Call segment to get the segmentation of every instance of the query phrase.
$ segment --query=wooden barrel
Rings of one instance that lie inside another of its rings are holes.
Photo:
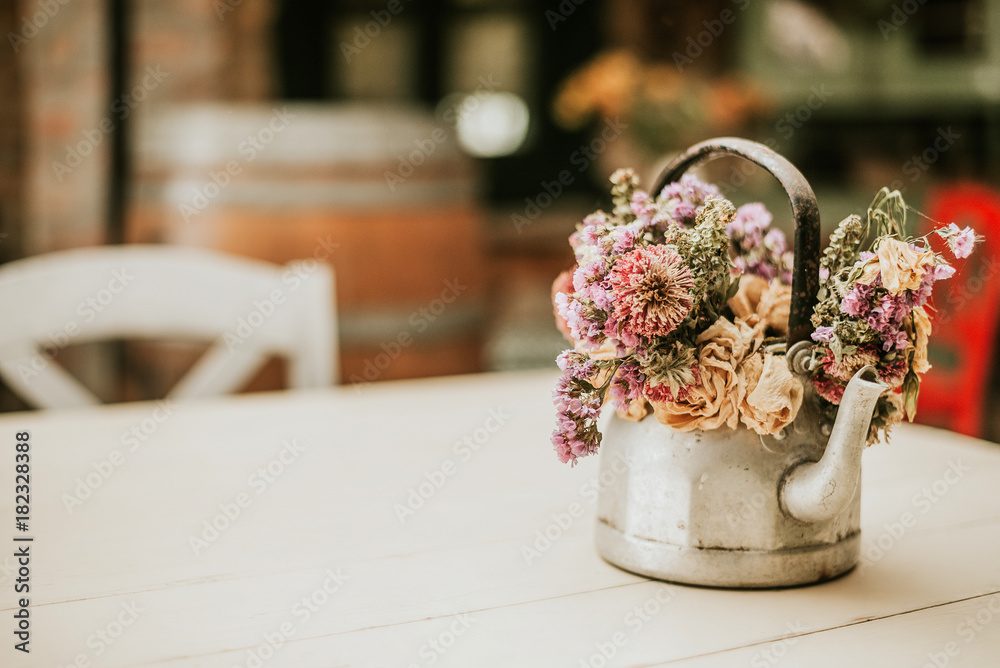
[[[406,108],[351,105],[195,105],[167,109],[139,121],[136,134],[136,176],[127,232],[130,241],[197,245],[280,263],[307,258],[329,263],[335,271],[343,383],[481,371],[485,265],[481,242],[482,216],[475,202],[476,174],[472,164],[460,152],[450,128],[427,113]]]

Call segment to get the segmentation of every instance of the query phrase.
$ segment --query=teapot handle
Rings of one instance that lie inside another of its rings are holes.
[[[794,343],[808,340],[813,330],[810,320],[816,302],[819,287],[820,221],[818,206],[814,192],[802,174],[785,158],[763,144],[740,138],[723,137],[708,140],[694,145],[671,161],[658,177],[652,192],[657,195],[668,184],[678,180],[688,170],[702,163],[724,156],[738,156],[760,166],[776,178],[788,195],[795,224],[794,239],[794,264],[787,344],[789,350]]]

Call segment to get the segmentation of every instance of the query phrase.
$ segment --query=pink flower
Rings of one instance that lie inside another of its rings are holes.
[[[611,269],[608,277],[613,307],[610,320],[623,335],[637,335],[649,338],[668,335],[683,321],[692,307],[694,282],[690,270],[676,252],[664,245],[656,245],[634,250],[621,256]]]
[[[612,382],[609,389],[610,396],[616,408],[625,410],[631,401],[639,400],[642,396],[642,391],[646,377],[634,362],[626,362],[620,365]]]
[[[977,241],[975,231],[970,227],[966,227],[961,229],[953,222],[947,226],[936,230],[936,233],[945,240],[948,246],[957,258],[967,258],[971,253]]]
[[[872,291],[869,286],[862,284],[855,284],[855,287],[848,291],[842,300],[841,307],[842,312],[853,317],[862,317],[867,313],[870,308],[869,300]]]
[[[897,388],[902,385],[905,376],[909,370],[909,363],[905,357],[899,356],[895,360],[877,366],[879,378],[888,385],[893,388]]]
[[[839,405],[842,399],[845,388],[845,384],[842,382],[822,374],[818,374],[811,379],[815,389],[819,395],[834,405]]]
[[[967,227],[954,237],[952,248],[954,255],[958,258],[965,258],[970,255],[976,242],[975,233],[971,227]]]
[[[687,386],[680,388],[675,398],[668,385],[652,385],[647,383],[644,387],[644,393],[648,400],[655,403],[661,403],[683,402],[687,400],[691,386]]]
[[[811,338],[815,341],[820,342],[818,341],[828,342],[833,340],[834,336],[834,331],[833,327],[827,326],[820,326],[812,333]]]
[[[933,279],[936,281],[950,278],[954,275],[956,270],[952,266],[945,264],[938,264],[933,271]]]
[[[909,340],[904,330],[896,330],[898,331],[888,333],[883,343],[883,350],[888,351],[894,348],[898,350],[906,348],[909,344]]]

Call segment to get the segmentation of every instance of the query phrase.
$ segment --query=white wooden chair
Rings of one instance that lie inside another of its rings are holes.
[[[168,395],[175,399],[189,399],[229,393],[244,385],[272,353],[289,358],[288,386],[296,389],[329,386],[337,378],[337,333],[333,295],[333,274],[327,265],[311,260],[280,266],[194,248],[158,245],[127,245],[76,249],[27,258],[0,266],[0,374],[11,389],[31,404],[43,408],[59,408],[100,404],[94,395],[44,353],[45,349],[111,338],[166,338],[216,341]]]

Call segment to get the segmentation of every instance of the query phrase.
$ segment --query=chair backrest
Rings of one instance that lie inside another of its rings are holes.
[[[75,249],[23,259],[0,266],[0,373],[10,388],[32,404],[46,409],[99,404],[98,399],[48,356],[46,349],[111,338],[166,338],[216,341],[168,395],[173,398],[186,399],[230,393],[246,383],[272,353],[289,358],[289,387],[304,388],[327,386],[336,380],[337,334],[333,296],[333,274],[328,266],[310,259],[280,266],[194,248],[159,245],[127,245]]]
[[[955,431],[976,436],[983,436],[986,399],[1000,320],[1000,225],[1000,197],[992,188],[972,183],[959,183],[940,188],[928,197],[925,207],[930,218],[941,223],[955,223],[962,227],[970,224],[985,240],[967,260],[959,262],[959,273],[946,283],[946,290],[935,296],[933,304],[938,311],[933,317],[934,329],[928,356],[933,366],[921,383],[917,420],[946,427]],[[929,223],[923,231],[928,233],[935,224]]]

